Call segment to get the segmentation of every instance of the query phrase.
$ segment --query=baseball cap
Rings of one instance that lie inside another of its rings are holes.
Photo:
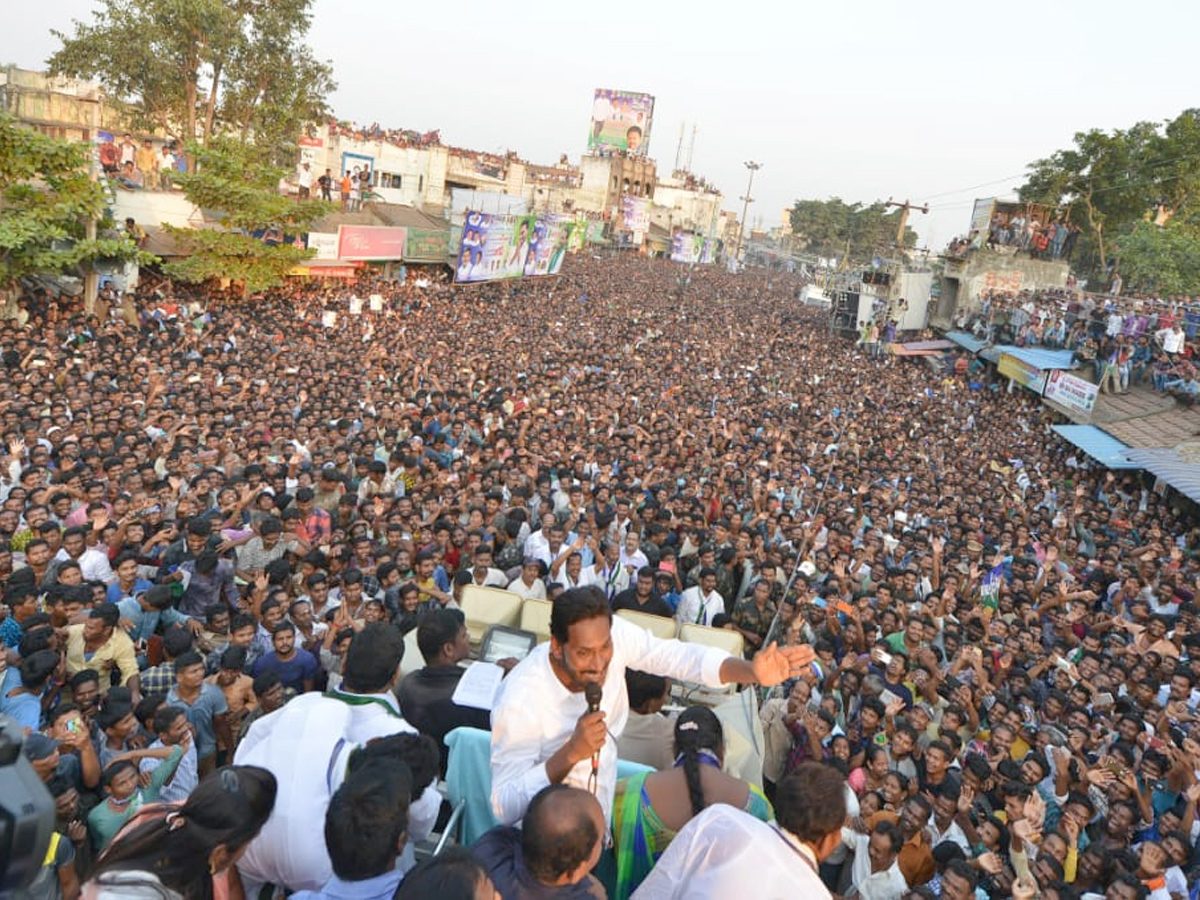
[[[40,733],[32,733],[26,737],[22,749],[28,761],[38,761],[46,758],[56,751],[59,745],[59,741]]]

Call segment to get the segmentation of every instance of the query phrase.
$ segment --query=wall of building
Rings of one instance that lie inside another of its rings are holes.
[[[931,314],[933,324],[947,325],[955,319],[960,310],[971,311],[979,309],[984,294],[990,292],[1003,292],[1013,294],[1023,290],[1041,290],[1066,287],[1070,267],[1065,260],[1036,260],[1027,256],[981,249],[972,252],[962,259],[946,258],[942,280],[940,298],[936,311]]]

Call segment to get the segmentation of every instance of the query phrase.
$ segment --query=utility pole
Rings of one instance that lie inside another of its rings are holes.
[[[742,198],[744,204],[739,229],[737,246],[735,250],[734,259],[740,261],[748,208],[749,204],[754,201],[751,195],[752,187],[755,173],[762,168],[762,164],[754,161],[748,161],[743,164],[749,171],[749,180],[746,193]]]
[[[901,210],[901,214],[898,227],[896,239],[896,246],[902,250],[904,247],[904,237],[907,225],[908,214],[910,210],[915,210],[928,215],[929,209],[928,204],[921,206],[912,204],[906,199],[903,203],[895,202],[890,197],[885,206],[890,207],[895,207]]]

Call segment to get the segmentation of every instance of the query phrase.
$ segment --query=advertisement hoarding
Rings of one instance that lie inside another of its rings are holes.
[[[1042,394],[1046,379],[1046,372],[1006,353],[1002,353],[997,366],[998,372],[1002,375],[1008,377],[1017,383],[1038,394]]]
[[[467,211],[460,240],[455,273],[455,283],[472,283],[510,278],[542,276],[558,274],[567,246],[570,221],[552,214],[519,216],[491,215],[476,211]]]
[[[648,149],[655,98],[650,94],[606,89],[595,89],[588,142],[589,151],[597,153],[626,153],[637,156],[646,156]]]
[[[448,231],[407,228],[404,260],[411,262],[445,262],[449,254],[449,236]]]
[[[676,231],[672,236],[671,257],[673,261],[689,264],[711,264],[714,259],[714,241],[706,238],[702,235],[690,232]]]
[[[308,232],[306,238],[306,245],[308,249],[315,250],[315,259],[326,260],[338,259],[339,238],[337,233]]]
[[[338,249],[337,258],[345,260],[391,260],[398,261],[404,259],[406,232],[404,227],[386,227],[341,225],[338,232]]]
[[[1044,392],[1044,397],[1078,416],[1090,418],[1098,395],[1098,387],[1094,384],[1062,370],[1051,370],[1047,379]]]
[[[641,198],[630,195],[622,195],[621,202],[622,221],[624,230],[640,235],[644,234],[649,230],[651,217],[650,202],[647,198]]]

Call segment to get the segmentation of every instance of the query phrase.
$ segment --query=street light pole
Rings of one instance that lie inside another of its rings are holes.
[[[741,198],[744,202],[742,215],[739,225],[738,240],[734,258],[740,262],[748,206],[753,200],[751,193],[755,172],[762,168],[762,164],[754,161],[748,161],[743,164],[749,171],[749,180],[746,194]]]

